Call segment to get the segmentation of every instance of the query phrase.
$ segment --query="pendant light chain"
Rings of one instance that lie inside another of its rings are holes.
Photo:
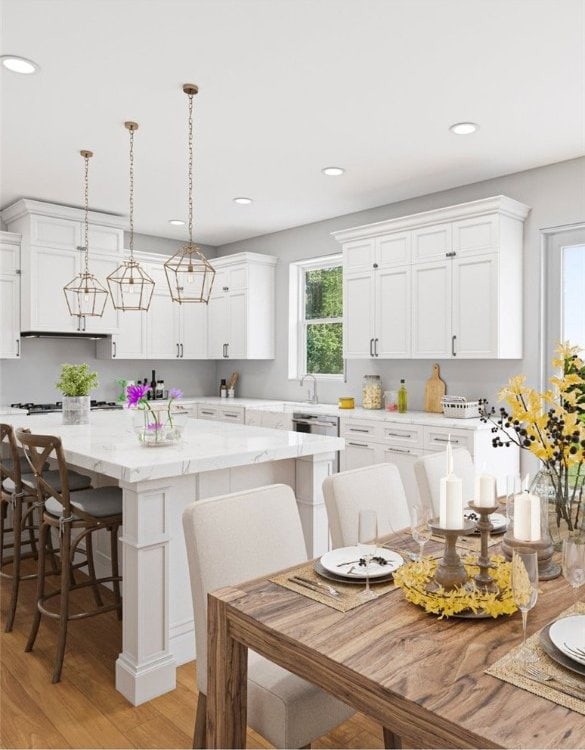
[[[130,235],[130,260],[134,261],[134,222],[133,218],[134,204],[134,128],[129,128],[130,137],[129,180],[129,213]]]
[[[83,152],[85,166],[84,173],[84,240],[85,262],[85,274],[89,274],[88,263],[88,207],[89,203],[88,198],[89,164],[89,152]]]
[[[189,241],[190,247],[193,243],[193,199],[192,195],[193,189],[193,102],[194,94],[190,93],[188,97],[189,101],[188,130],[188,147],[189,151],[188,168],[188,219]]]

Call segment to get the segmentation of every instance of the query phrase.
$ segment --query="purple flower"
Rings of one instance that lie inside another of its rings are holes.
[[[170,399],[180,399],[184,396],[181,390],[177,388],[174,388],[170,389],[169,394]]]
[[[143,401],[146,394],[150,389],[150,387],[142,385],[131,385],[127,387],[127,402],[130,407],[135,407],[138,403]]]
[[[147,430],[154,431],[161,429],[162,429],[163,425],[162,423],[158,422],[154,422],[152,423],[148,423],[147,426]]]

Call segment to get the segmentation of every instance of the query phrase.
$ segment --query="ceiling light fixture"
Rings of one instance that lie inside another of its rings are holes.
[[[12,72],[28,75],[36,72],[39,70],[39,66],[33,61],[20,56],[10,55],[2,55],[0,58],[4,67]]]
[[[83,150],[79,153],[84,159],[84,245],[77,248],[84,253],[84,270],[79,272],[77,276],[63,288],[70,315],[80,317],[102,317],[108,295],[107,291],[95,276],[89,272],[88,221],[88,182],[89,160],[93,155],[93,151]]]
[[[198,246],[193,243],[193,196],[193,98],[198,92],[198,87],[194,84],[184,84],[182,88],[188,96],[189,103],[188,108],[188,218],[189,242],[180,249],[172,258],[165,262],[164,266],[172,300],[180,303],[195,302],[208,303],[215,275],[215,271]]]
[[[236,197],[232,200],[236,203],[240,205],[248,205],[252,203],[253,201],[254,200],[248,197]]]
[[[139,127],[137,123],[132,121],[128,121],[123,124],[129,132],[130,137],[129,158],[129,187],[130,259],[122,262],[120,266],[107,277],[107,281],[114,308],[123,311],[147,311],[149,308],[155,284],[153,280],[134,258],[134,222],[133,218],[134,206],[134,133]]]
[[[170,224],[176,226],[181,226],[185,225],[185,221],[180,219],[172,219],[167,222]]]
[[[479,127],[478,125],[472,122],[459,122],[461,123],[456,123],[450,126],[449,130],[455,134],[460,135],[469,135],[477,131]]]
[[[338,167],[330,166],[332,167],[328,167],[321,169],[322,173],[328,176],[339,176],[345,174],[345,169]]]

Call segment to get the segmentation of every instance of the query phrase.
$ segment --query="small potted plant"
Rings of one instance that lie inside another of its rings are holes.
[[[97,373],[89,371],[89,366],[85,363],[80,365],[63,364],[60,377],[55,386],[63,393],[63,424],[89,424],[90,404],[89,393],[99,385]]]

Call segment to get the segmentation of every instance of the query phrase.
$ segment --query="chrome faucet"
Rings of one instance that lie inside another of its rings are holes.
[[[313,391],[312,396],[309,388],[308,392],[308,402],[314,404],[318,404],[317,387],[317,383],[315,375],[311,374],[306,374],[302,376],[300,382],[300,386],[302,387],[305,379],[309,377],[313,378]]]

